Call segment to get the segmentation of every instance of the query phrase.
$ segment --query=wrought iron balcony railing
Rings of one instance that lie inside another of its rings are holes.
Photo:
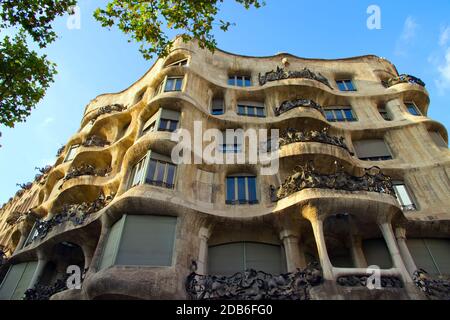
[[[83,147],[103,147],[107,145],[110,145],[110,143],[104,139],[98,136],[94,135],[86,139],[82,144]]]
[[[431,278],[427,272],[422,269],[420,269],[413,273],[413,280],[418,288],[431,300],[443,300],[450,301],[450,279],[435,279]]]
[[[82,176],[96,176],[103,177],[108,176],[111,170],[111,168],[100,169],[96,169],[94,166],[90,165],[83,164],[78,167],[72,167],[67,173],[63,179],[64,182]],[[59,187],[62,188],[62,185]]]
[[[387,88],[389,88],[395,85],[402,83],[408,83],[415,84],[420,86],[425,87],[426,85],[422,80],[416,77],[410,75],[404,74],[402,74],[402,75],[385,80],[382,81],[383,85]]]
[[[127,108],[120,104],[114,104],[112,105],[104,106],[99,108],[94,117],[91,121],[93,124],[97,119],[97,118],[101,116],[102,115],[115,112],[121,112],[127,109]]]
[[[310,99],[298,99],[294,100],[291,100],[283,102],[280,106],[275,109],[275,115],[278,116],[293,109],[300,107],[308,108],[312,108],[317,110],[323,115],[325,115],[323,107],[318,104],[314,101]]]
[[[310,300],[309,290],[313,287],[322,284],[322,274],[318,264],[314,264],[303,270],[299,270],[294,273],[288,273],[280,275],[273,275],[260,271],[250,270],[230,276],[215,276],[213,275],[205,276],[194,273],[188,276],[186,284],[186,289],[189,296],[192,300]]]
[[[271,198],[273,203],[305,189],[328,189],[341,190],[353,192],[358,191],[374,192],[387,194],[396,197],[391,178],[383,174],[378,166],[369,169],[365,169],[365,174],[360,177],[356,177],[349,174],[344,171],[343,167],[335,163],[336,171],[334,174],[323,174],[317,171],[314,167],[314,163],[311,161],[303,166],[298,166],[294,169],[294,173],[286,179],[284,183],[277,189],[273,186],[270,187]]]
[[[327,78],[326,78],[320,73],[315,73],[305,67],[302,71],[290,71],[283,68],[277,67],[276,71],[273,70],[269,72],[267,72],[263,75],[259,73],[259,82],[261,86],[269,82],[287,79],[299,78],[302,79],[309,79],[321,82],[330,88],[333,89],[329,82]]]

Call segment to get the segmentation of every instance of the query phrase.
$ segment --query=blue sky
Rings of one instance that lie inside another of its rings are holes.
[[[219,18],[237,22],[227,33],[216,31],[216,38],[221,49],[245,55],[262,56],[285,52],[304,57],[319,58],[336,58],[372,54],[387,58],[396,65],[400,73],[407,73],[420,77],[426,82],[431,98],[429,116],[450,128],[450,115],[448,103],[450,99],[450,2],[446,0],[420,1],[354,0],[340,1],[318,0],[313,1],[297,0],[266,0],[267,5],[261,9],[247,11],[230,0],[223,5]],[[45,97],[25,123],[17,124],[13,130],[1,126],[0,151],[0,205],[17,191],[16,183],[30,182],[36,173],[34,168],[54,163],[57,149],[67,141],[78,129],[84,108],[89,101],[101,93],[116,92],[127,87],[143,75],[154,61],[145,61],[138,51],[138,45],[127,42],[127,38],[118,31],[104,29],[91,17],[94,9],[108,2],[98,0],[79,0],[81,16],[81,29],[67,29],[67,18],[57,19],[55,26],[60,38],[45,51],[50,59],[58,64],[59,74]],[[369,30],[366,26],[368,6],[375,4],[381,8],[381,30]]]

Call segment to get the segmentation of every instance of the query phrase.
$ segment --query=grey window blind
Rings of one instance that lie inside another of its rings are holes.
[[[386,157],[390,157],[391,154],[384,140],[380,139],[372,139],[368,140],[364,140],[356,141],[354,143],[355,150],[358,158],[369,158]]]
[[[125,216],[124,216],[112,226],[108,235],[108,238],[104,249],[100,266],[100,271],[111,266],[114,265],[115,258],[120,240],[125,220]]]
[[[210,247],[208,254],[208,270],[210,275],[223,275],[227,276],[232,275],[238,272],[242,272],[248,269],[253,269],[277,275],[286,272],[285,257],[283,253],[283,248],[280,246],[258,243],[248,243],[242,242],[240,243],[234,243]]]
[[[450,239],[408,239],[407,242],[408,247],[417,267],[425,270],[432,275],[450,275]]]
[[[438,147],[447,148],[447,144],[439,132],[430,131],[429,133],[431,137],[434,142]]]
[[[26,290],[28,289],[37,266],[37,261],[22,263],[11,266],[0,288],[0,300],[18,300],[22,299]]]
[[[166,109],[162,109],[161,114],[161,118],[167,119],[168,120],[179,121],[180,117],[180,112]]]
[[[175,234],[177,219],[176,217],[150,216],[137,216],[127,215],[126,218],[115,262],[116,265],[166,266],[172,266],[173,249],[175,241]]]
[[[371,239],[363,241],[363,250],[368,266],[378,266],[382,269],[389,269],[393,267],[390,254],[384,239]]]

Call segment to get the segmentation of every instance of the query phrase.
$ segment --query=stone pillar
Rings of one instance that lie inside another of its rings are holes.
[[[304,255],[303,248],[299,244],[300,237],[299,233],[289,230],[285,229],[280,234],[280,240],[282,240],[284,245],[287,264],[287,271],[291,273],[297,271],[297,269],[306,269],[306,260]]]
[[[411,255],[408,247],[406,243],[406,229],[404,228],[396,228],[395,234],[396,236],[398,245],[400,252],[402,258],[405,263],[407,271],[409,272],[410,276],[413,276],[414,272],[417,271],[417,267]]]
[[[38,260],[37,266],[32,278],[28,287],[28,289],[32,289],[39,281],[42,275],[43,275],[44,269],[48,262],[48,260],[40,257]]]
[[[360,236],[354,235],[350,237],[350,247],[353,261],[356,268],[367,268],[368,266],[362,247],[362,240]]]
[[[412,279],[407,270],[404,263],[399,251],[395,237],[393,232],[392,227],[390,222],[382,222],[378,224],[388,247],[394,266],[399,269],[400,273],[401,273],[405,282],[412,282]]]
[[[208,274],[207,273],[208,249],[208,241],[211,234],[211,230],[209,228],[203,227],[202,227],[199,232],[200,243],[199,244],[199,251],[197,263],[197,274],[204,275]]]
[[[24,246],[25,242],[27,239],[28,235],[21,234],[20,240],[19,241],[14,251],[14,253],[20,251],[23,246]]]
[[[333,268],[327,251],[324,233],[323,228],[323,220],[319,218],[310,220],[314,234],[319,256],[324,278],[327,280],[331,280],[334,281]]]

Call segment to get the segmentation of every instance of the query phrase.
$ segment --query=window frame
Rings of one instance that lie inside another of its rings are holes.
[[[163,94],[161,93],[179,92],[183,92],[184,86],[184,81],[185,75],[179,76],[168,76],[168,75],[164,77],[164,78],[159,84],[156,91],[156,95]],[[169,80],[173,80],[171,79],[175,80],[174,83],[172,90],[166,90],[167,82]],[[178,80],[181,79],[181,85],[180,90],[175,90],[177,86],[177,80]]]
[[[328,122],[358,122],[358,118],[356,114],[356,113],[351,106],[347,106],[343,107],[335,106],[336,107],[331,106],[331,107],[324,108],[325,117]],[[348,119],[346,114],[345,112],[346,110],[350,110],[352,117],[352,119]],[[329,119],[327,114],[331,112],[333,115],[333,119]],[[340,116],[338,116],[337,110],[338,112],[339,110]]]
[[[229,75],[227,84],[231,86],[240,87],[244,87],[242,88],[248,87],[252,87],[252,79],[251,75],[246,75],[237,74],[233,75]],[[239,81],[241,81],[242,85],[239,85]]]
[[[164,68],[173,67],[183,67],[188,66],[189,60],[190,59],[186,57],[186,58],[177,59],[177,60],[171,63],[167,64]],[[185,62],[184,64],[182,63]]]
[[[393,186],[399,205],[402,207],[402,211],[407,212],[411,212],[418,211],[419,209],[417,202],[413,194],[410,189],[406,184],[404,181],[394,180],[393,182]],[[401,196],[400,197],[401,193],[397,190],[397,186],[402,186],[404,189],[408,198],[409,202],[411,202],[411,204],[405,204]]]
[[[67,153],[65,158],[64,159],[64,163],[68,162],[73,160],[78,153],[79,148],[81,147],[81,144],[75,144],[71,145]],[[76,151],[73,154],[73,155],[70,153],[74,150]],[[69,155],[70,156],[72,155],[72,158],[69,159]]]
[[[225,113],[225,100],[222,98],[214,99],[214,97],[211,101],[211,107],[210,111],[211,115],[217,116],[224,115]],[[215,110],[220,110],[216,108],[215,107],[215,101],[220,101],[218,100],[222,101],[221,110],[221,112],[215,112]]]
[[[236,107],[236,114],[240,116],[250,117],[255,118],[266,118],[267,116],[266,108],[264,104],[264,103],[251,102],[243,101],[238,101]],[[263,110],[263,114],[261,115],[258,114],[258,110],[262,110],[261,109]],[[253,109],[254,114],[250,114],[248,110]],[[245,110],[243,111],[245,112],[240,112],[241,109]]]
[[[404,103],[407,113],[413,116],[417,116],[418,117],[423,116],[422,112],[420,110],[417,106],[415,102],[413,101],[405,101]],[[409,106],[410,107],[411,105],[417,114],[415,114],[411,113]]]
[[[257,205],[261,203],[260,196],[258,189],[259,183],[257,175],[245,174],[234,174],[232,175],[227,175],[225,179],[225,201],[226,205]],[[239,191],[239,179],[244,178],[245,188],[245,198],[240,200]],[[233,179],[234,193],[232,200],[228,198],[229,192],[229,184],[228,182]],[[255,199],[251,200],[250,198],[252,191],[250,191],[250,182],[249,184],[250,179],[254,180],[255,187],[254,192]]]
[[[346,79],[339,78],[341,79],[336,79],[335,81],[339,90],[342,92],[354,92],[358,91],[352,78],[344,78]],[[350,83],[352,88],[352,89],[349,88],[348,83]],[[343,85],[343,87],[340,86]]]
[[[393,121],[393,118],[391,114],[387,109],[386,106],[379,106],[381,107],[377,107],[378,112],[384,121]]]

